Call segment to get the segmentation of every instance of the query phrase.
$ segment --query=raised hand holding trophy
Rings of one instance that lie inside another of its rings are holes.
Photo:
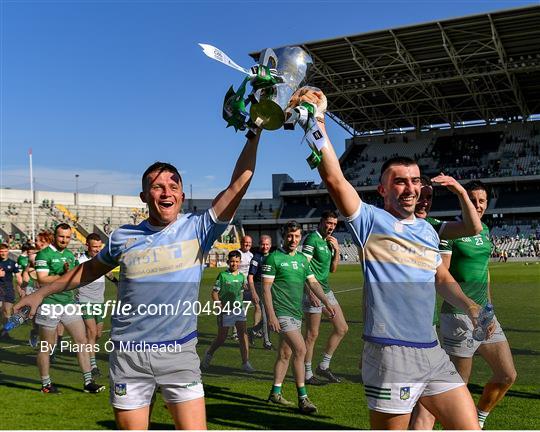
[[[312,150],[308,162],[312,168],[316,167],[320,161],[321,156],[320,150],[326,141],[318,126],[315,118],[318,112],[317,106],[303,101],[298,107],[292,98],[305,80],[309,67],[312,63],[311,57],[301,47],[285,47],[274,50],[270,48],[263,50],[259,57],[258,64],[248,69],[240,66],[232,60],[221,50],[211,45],[199,44],[207,56],[239,71],[246,75],[236,92],[231,85],[225,96],[223,107],[223,117],[227,123],[227,127],[232,126],[237,130],[248,130],[248,135],[253,134],[256,128],[260,128],[268,130],[277,130],[283,126],[287,129],[294,129],[295,124],[299,124],[305,131],[304,138]],[[251,86],[251,92],[246,96],[248,82]],[[248,114],[247,108],[251,104]]]

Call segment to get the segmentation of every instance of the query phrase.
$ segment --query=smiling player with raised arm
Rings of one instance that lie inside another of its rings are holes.
[[[407,429],[413,405],[420,399],[426,408],[437,417],[446,429],[479,429],[472,397],[447,356],[438,343],[432,325],[433,312],[435,304],[435,290],[449,302],[468,312],[474,321],[478,314],[478,305],[465,296],[442,263],[438,249],[439,239],[432,227],[424,221],[415,218],[414,211],[421,187],[419,167],[414,160],[402,157],[389,159],[382,166],[378,191],[384,200],[384,210],[362,202],[357,192],[344,176],[333,148],[327,136],[322,112],[316,120],[327,142],[322,148],[322,160],[318,168],[320,174],[339,211],[345,218],[356,245],[362,249],[364,278],[364,343],[362,373],[370,414],[371,427],[375,429]],[[305,101],[318,106],[318,112],[326,104],[324,93],[310,89],[300,89],[294,96],[293,105]]]
[[[138,313],[118,314],[113,316],[111,338],[115,345],[145,342],[174,352],[131,351],[115,349],[110,355],[111,399],[118,429],[148,429],[150,408],[155,389],[159,386],[177,429],[206,429],[204,396],[197,352],[197,317],[193,312],[184,314],[186,306],[198,301],[200,283],[205,259],[214,242],[222,233],[233,216],[253,177],[260,134],[259,130],[256,135],[248,140],[238,159],[229,184],[213,201],[211,208],[200,215],[180,213],[185,198],[181,176],[175,166],[161,162],[154,163],[143,173],[140,199],[148,205],[149,217],[138,225],[124,225],[113,232],[106,247],[94,258],[78,266],[50,285],[25,298],[16,306],[17,310],[30,304],[32,317],[45,296],[88,284],[120,265],[120,280],[118,288],[118,299],[136,311],[149,305],[182,305],[177,313],[156,315]]]

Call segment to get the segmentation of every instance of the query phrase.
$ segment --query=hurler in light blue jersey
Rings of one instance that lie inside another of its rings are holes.
[[[16,307],[30,306],[32,317],[44,297],[90,283],[120,265],[120,280],[118,290],[119,305],[113,318],[111,336],[116,349],[109,355],[110,397],[118,429],[147,429],[149,425],[150,405],[158,386],[178,429],[205,430],[206,426],[204,395],[196,346],[197,313],[201,311],[196,306],[205,258],[216,238],[222,233],[233,216],[253,176],[260,134],[259,130],[250,135],[236,164],[229,185],[213,201],[210,209],[201,215],[179,213],[185,198],[180,174],[174,166],[161,162],[154,163],[143,173],[141,199],[148,206],[149,218],[138,225],[125,225],[114,231],[107,245],[98,256],[79,265],[53,283],[24,298]]]
[[[111,266],[120,266],[120,282],[118,288],[118,300],[122,305],[129,304],[135,313],[117,314],[112,317],[111,339],[115,342],[144,342],[161,345],[178,343],[183,344],[196,337],[197,319],[193,306],[199,297],[199,287],[204,265],[204,260],[213,243],[223,232],[227,226],[227,222],[219,222],[212,208],[200,215],[181,214],[175,222],[162,229],[153,226],[146,220],[137,225],[124,225],[113,232],[106,247],[101,250],[98,259],[105,264]],[[151,304],[161,308],[157,314],[149,314],[153,310]]]
[[[431,226],[420,218],[401,219],[384,210],[362,202],[357,211],[347,218],[348,227],[356,244],[362,248],[362,254],[364,274],[364,340],[387,345],[397,345],[424,348],[437,346],[437,339],[432,326],[433,311],[435,306],[435,277],[436,269],[441,263],[438,246],[439,238]]]
[[[429,224],[414,217],[415,206],[420,193],[420,170],[417,163],[409,158],[399,157],[386,160],[381,169],[381,178],[377,190],[384,200],[384,210],[362,203],[357,192],[344,176],[337,157],[326,133],[323,114],[327,103],[323,93],[313,88],[301,88],[291,99],[291,105],[307,102],[317,106],[317,122],[323,136],[319,145],[322,157],[318,169],[328,191],[341,214],[345,217],[356,244],[360,247],[365,278],[364,293],[364,347],[362,359],[362,374],[372,429],[408,429],[412,408],[419,399],[431,412],[435,412],[444,429],[479,429],[473,400],[446,354],[437,344],[432,325],[435,290],[452,304],[459,304],[475,318],[478,314],[477,305],[465,296],[441,262],[437,234]]]

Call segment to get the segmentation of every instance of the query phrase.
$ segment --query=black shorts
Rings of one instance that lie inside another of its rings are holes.
[[[2,302],[11,303],[15,303],[15,296],[14,289],[12,288],[0,287],[0,301]]]

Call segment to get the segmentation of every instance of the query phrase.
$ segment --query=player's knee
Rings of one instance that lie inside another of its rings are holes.
[[[503,384],[509,385],[510,386],[514,384],[517,378],[517,371],[514,369],[505,373],[500,376],[500,382]]]
[[[290,360],[292,353],[290,350],[286,350],[282,349],[279,353],[279,360],[288,362]]]
[[[347,323],[343,323],[345,324],[339,326],[336,328],[336,332],[339,336],[344,337],[347,333],[349,329]]]
[[[304,360],[306,355],[306,351],[307,351],[305,346],[301,346],[296,349],[294,354],[295,356],[295,358],[300,358],[303,360]]]
[[[306,343],[315,343],[319,335],[319,333],[318,329],[308,329],[306,335]]]

